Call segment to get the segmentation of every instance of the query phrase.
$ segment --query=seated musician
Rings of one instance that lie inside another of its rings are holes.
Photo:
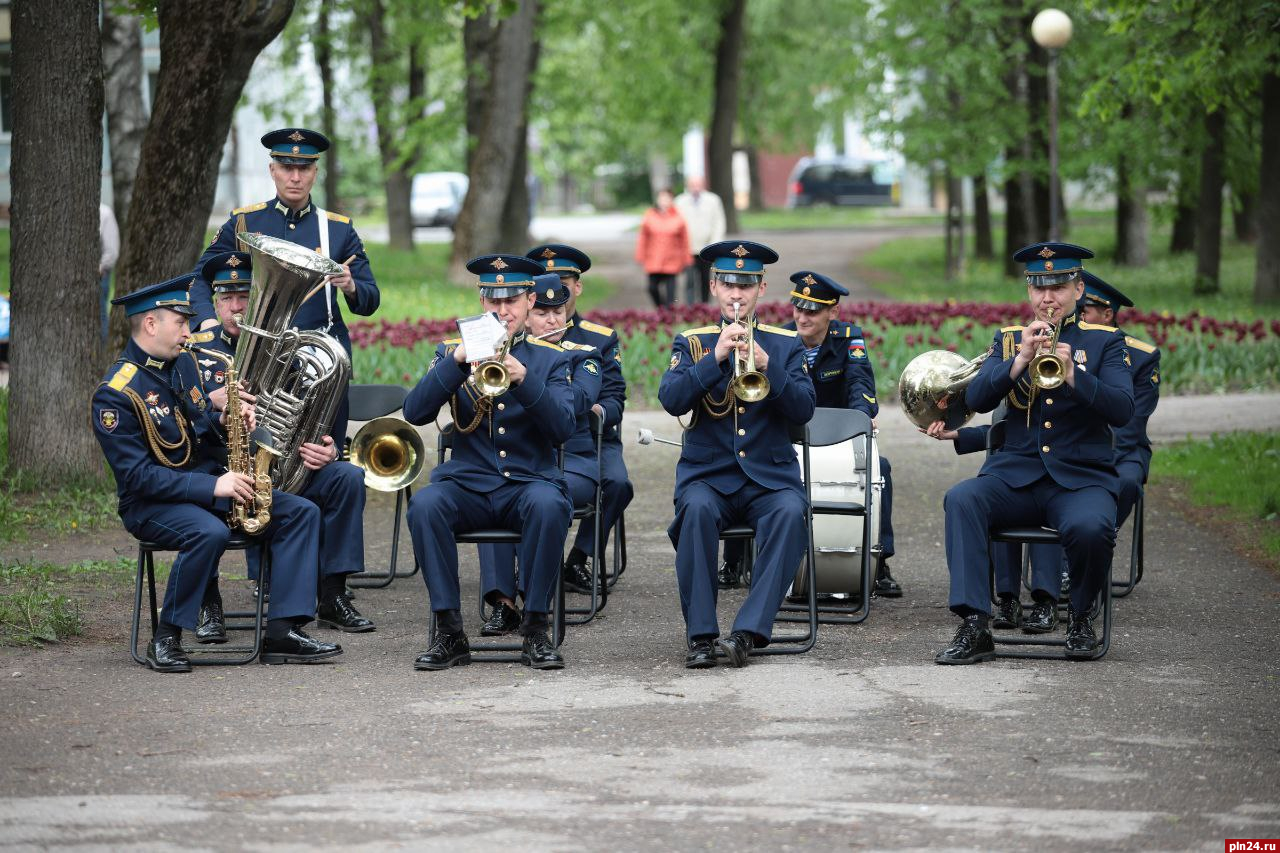
[[[1109,427],[1123,427],[1134,416],[1134,400],[1124,336],[1113,328],[1080,321],[1075,308],[1083,293],[1082,260],[1093,256],[1090,250],[1064,243],[1042,243],[1022,248],[1013,258],[1026,264],[1027,293],[1036,318],[1027,327],[1009,326],[996,333],[990,354],[966,390],[966,402],[973,411],[988,412],[1006,398],[1011,406],[1003,446],[985,460],[978,477],[963,481],[949,490],[944,501],[946,550],[951,580],[950,609],[963,620],[950,645],[935,657],[939,664],[968,664],[995,657],[990,629],[990,595],[987,538],[990,526],[1051,526],[1060,532],[1070,570],[1070,602],[1065,652],[1069,658],[1093,658],[1099,643],[1088,615],[1108,576],[1115,539],[1116,501],[1119,490]],[[1055,357],[1063,384],[1044,390],[1032,382],[1030,367],[1043,348]]]
[[[471,259],[466,268],[479,276],[481,306],[507,324],[509,348],[503,359],[511,387],[494,397],[483,395],[474,382],[465,347],[458,339],[439,344],[429,370],[405,399],[404,416],[411,424],[430,424],[445,405],[452,411],[454,427],[452,457],[432,471],[431,484],[414,495],[407,513],[415,554],[423,573],[438,628],[432,645],[414,661],[416,669],[437,670],[471,662],[470,651],[462,620],[455,533],[484,528],[516,529],[523,535],[517,550],[525,598],[519,631],[523,637],[522,663],[537,669],[561,669],[565,662],[547,635],[548,615],[572,512],[566,484],[557,464],[557,446],[570,438],[575,428],[568,360],[560,346],[530,338],[524,328],[535,297],[530,289],[532,277],[544,271],[537,263],[519,255],[490,255]]]
[[[592,411],[600,413],[601,368],[600,354],[593,346],[563,340],[570,289],[555,272],[535,276],[533,280],[535,299],[527,324],[528,334],[540,340],[558,344],[566,351],[571,363],[571,385],[576,423],[573,435],[564,445],[564,470],[569,496],[575,507],[593,503],[599,478],[595,441],[591,432],[590,416]],[[482,595],[494,610],[479,632],[484,636],[496,636],[510,633],[519,627],[521,617],[516,602],[515,547],[507,544],[478,546]],[[581,523],[580,529],[595,523],[589,518]],[[527,574],[521,574],[521,595]]]
[[[715,667],[717,644],[731,666],[744,666],[751,651],[770,642],[774,619],[798,568],[807,543],[805,495],[788,427],[809,422],[815,409],[815,390],[807,372],[804,351],[795,332],[755,322],[755,305],[766,289],[764,266],[779,259],[770,247],[746,241],[726,241],[706,246],[699,255],[712,265],[712,294],[722,312],[720,324],[687,330],[675,338],[670,366],[660,382],[659,400],[670,415],[690,417],[676,473],[675,518],[668,533],[676,549],[677,576],[688,641],[687,668]],[[721,638],[716,613],[717,592],[716,557],[719,530],[742,522],[755,528],[758,555],[749,592],[728,637]],[[768,395],[754,403],[737,399],[731,386],[737,359],[747,359],[754,348],[755,368],[769,380]]]
[[[991,627],[998,629],[1022,629],[1025,633],[1038,634],[1052,632],[1058,625],[1057,599],[1060,592],[1060,575],[1064,560],[1060,545],[1029,545],[1033,606],[1024,616],[1020,599],[1021,547],[1018,543],[994,543],[997,600]],[[1114,430],[1115,464],[1119,480],[1116,528],[1123,525],[1142,490],[1148,474],[1151,455],[1147,424],[1159,401],[1159,350],[1153,345],[1132,336],[1125,335],[1126,347],[1133,379],[1135,415],[1124,427]],[[1084,298],[1078,305],[1078,318],[1090,324],[1114,326],[1118,309],[1134,305],[1128,297],[1094,274],[1083,270]],[[941,421],[931,425],[927,433],[936,438],[953,441],[957,454],[985,449],[988,426],[964,427],[958,430],[947,430]]]
[[[352,604],[345,583],[348,574],[364,571],[363,515],[366,495],[362,469],[339,459],[340,441],[326,434],[320,443],[302,443],[300,449],[303,465],[313,472],[300,495],[321,508],[320,561],[317,620],[320,625],[351,633],[375,631],[374,623],[361,615]],[[234,357],[241,332],[236,318],[247,311],[252,275],[251,257],[245,252],[227,252],[208,259],[200,273],[210,283],[220,328],[191,335],[192,344]],[[196,631],[197,642],[214,643],[227,641],[216,575],[205,594]],[[222,407],[226,398],[224,366],[218,359],[196,353],[204,386],[215,406]],[[251,576],[256,575],[256,553],[249,552]],[[340,434],[336,428],[333,434],[345,439],[345,423]],[[253,396],[242,392],[241,399],[253,402]]]
[[[857,325],[837,320],[839,299],[848,295],[847,289],[829,277],[819,273],[801,270],[791,276],[793,321],[782,328],[798,331],[804,350],[809,374],[814,383],[819,407],[861,410],[874,419],[878,413],[874,374],[863,332]],[[894,553],[892,522],[892,481],[889,461],[881,455],[879,460],[884,486],[880,496],[880,536],[873,593],[882,597],[901,597],[901,587],[892,576],[887,561]],[[721,569],[720,586],[724,588],[737,585],[745,543],[741,539],[725,542],[725,561]]]
[[[595,525],[580,525],[562,570],[567,588],[589,594],[592,578],[586,564],[589,558],[595,567],[597,554],[604,554],[610,533],[635,495],[624,460],[620,429],[626,398],[626,383],[622,373],[622,360],[618,336],[613,329],[582,318],[575,305],[583,290],[581,275],[591,268],[591,259],[579,249],[562,244],[544,244],[529,250],[525,255],[543,266],[547,272],[557,274],[570,291],[565,307],[568,329],[558,342],[592,346],[599,354],[601,365],[601,388],[598,402],[604,421],[601,468],[604,541],[597,546]]]
[[[158,629],[147,646],[147,665],[157,672],[190,672],[191,663],[181,644],[182,629],[195,629],[203,592],[214,574],[231,535],[227,519],[233,503],[253,500],[255,483],[243,472],[227,471],[227,439],[218,424],[222,419],[201,386],[196,360],[184,348],[188,341],[189,287],[192,278],[189,274],[115,298],[129,317],[132,338],[93,395],[92,416],[95,435],[115,476],[121,520],[133,536],[179,552],[168,577]],[[308,663],[340,655],[340,646],[311,639],[300,628],[316,614],[314,592],[318,568],[319,514],[314,505],[299,497],[272,490],[271,520],[260,535],[269,540],[274,576],[261,659],[263,663]],[[252,423],[252,408],[247,406],[246,415]]]

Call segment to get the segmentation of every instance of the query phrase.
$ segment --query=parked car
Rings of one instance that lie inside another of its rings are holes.
[[[411,217],[415,227],[454,227],[468,188],[469,182],[467,175],[459,172],[433,172],[414,175],[411,193]]]
[[[848,158],[820,159],[808,157],[801,159],[793,169],[789,182],[786,206],[790,208],[820,204],[835,205],[895,205],[899,203],[899,189],[894,177],[894,170],[891,164],[859,161]]]

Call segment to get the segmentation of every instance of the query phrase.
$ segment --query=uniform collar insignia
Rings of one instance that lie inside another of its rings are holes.
[[[522,330],[512,337],[511,346],[513,347],[524,342],[526,340],[527,334],[526,330]]]
[[[144,366],[148,368],[162,369],[166,366],[166,362],[152,358],[149,355],[146,359]]]
[[[225,329],[220,331],[220,339],[225,343],[229,345],[233,345],[235,343],[235,339],[230,336]]]

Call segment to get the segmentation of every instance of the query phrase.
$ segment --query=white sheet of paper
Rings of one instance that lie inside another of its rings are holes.
[[[490,313],[458,319],[457,323],[466,353],[466,357],[469,362],[476,362],[491,358],[497,354],[498,348],[506,336],[506,330],[496,316]]]

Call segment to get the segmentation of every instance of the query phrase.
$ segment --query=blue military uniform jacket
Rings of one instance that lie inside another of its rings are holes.
[[[590,414],[600,395],[602,378],[601,358],[594,346],[567,341],[560,342],[570,363],[570,386],[572,394],[575,423],[574,432],[564,443],[564,471],[578,474],[594,482],[599,483],[599,468],[594,440],[591,433]]]
[[[618,334],[611,328],[584,319],[576,312],[569,320],[569,327],[560,343],[568,342],[591,345],[599,352],[601,363],[601,388],[598,402],[604,411],[604,441],[621,442],[620,426],[625,406],[626,394],[626,384],[623,376]]]
[[[319,252],[321,247],[319,220],[313,202],[296,215],[278,197],[270,201],[237,208],[216,233],[212,242],[196,263],[190,294],[191,307],[198,313],[192,319],[192,327],[197,328],[203,321],[217,317],[212,302],[211,284],[201,276],[201,269],[207,260],[220,253],[239,250],[235,235],[238,230],[281,238]],[[328,331],[351,353],[350,335],[342,316],[339,297],[343,296],[349,311],[367,317],[375,312],[380,302],[380,295],[361,240],[349,218],[326,210],[324,215],[329,235],[329,257],[340,263],[354,255],[350,268],[356,292],[348,297],[336,288],[330,288],[333,325]],[[300,329],[323,329],[328,321],[322,289],[302,304],[293,318],[293,325]]]
[[[789,425],[807,423],[812,417],[816,403],[815,389],[809,377],[800,338],[794,332],[757,322],[754,340],[770,354],[766,373],[771,389],[765,400],[750,404],[738,400],[728,390],[734,357],[717,362],[713,352],[723,326],[707,326],[688,330],[675,338],[670,365],[661,382],[658,396],[665,410],[677,418],[691,413],[692,423],[686,430],[677,472],[676,493],[694,482],[705,482],[722,494],[731,494],[749,480],[771,490],[788,489],[803,491],[797,459],[789,433]],[[730,412],[723,418],[712,417],[707,407],[727,398]]]
[[[815,387],[818,407],[861,410],[874,419],[878,413],[874,373],[862,331],[856,324],[833,320],[809,374]],[[785,324],[782,328],[795,331],[795,322]]]
[[[1072,345],[1076,367],[1075,388],[1064,384],[1053,391],[1037,391],[1027,420],[1028,371],[1023,371],[1016,383],[1008,377],[1024,327],[1011,325],[996,333],[990,355],[967,388],[966,401],[974,411],[990,412],[1006,397],[1011,405],[1002,449],[986,458],[979,475],[994,474],[1013,488],[1029,485],[1047,474],[1061,487],[1072,490],[1099,485],[1116,495],[1118,488],[1110,430],[1125,425],[1134,414],[1133,385],[1123,336],[1113,327],[1078,322],[1075,314],[1063,319],[1059,341]]]
[[[1115,450],[1117,463],[1132,461],[1141,464],[1145,478],[1148,473],[1152,454],[1150,441],[1147,434],[1147,425],[1159,402],[1160,362],[1160,350],[1153,345],[1131,336],[1126,336],[1126,349],[1131,362],[1135,410],[1133,418],[1125,425],[1115,430]]]
[[[526,367],[526,378],[492,401],[492,409],[483,415],[478,427],[468,435],[455,431],[451,457],[432,471],[431,482],[450,480],[473,492],[489,492],[510,481],[548,481],[564,487],[555,452],[573,433],[575,424],[569,360],[560,346],[528,338],[522,334],[517,336],[510,353]],[[406,420],[419,426],[433,421],[442,407],[453,403],[455,424],[464,428],[473,421],[480,396],[468,381],[470,366],[457,363],[451,355],[461,341],[452,339],[439,345],[428,371],[407,396],[403,409]]]
[[[150,357],[131,339],[92,397],[93,429],[116,479],[119,513],[128,528],[131,524],[131,510],[147,503],[192,503],[214,512],[229,512],[230,498],[214,498],[215,481],[226,471],[226,438],[197,376],[198,366],[191,353],[181,353],[175,360],[163,362]],[[162,447],[156,450],[149,439],[148,421]],[[160,461],[156,452],[161,452],[171,465]]]

